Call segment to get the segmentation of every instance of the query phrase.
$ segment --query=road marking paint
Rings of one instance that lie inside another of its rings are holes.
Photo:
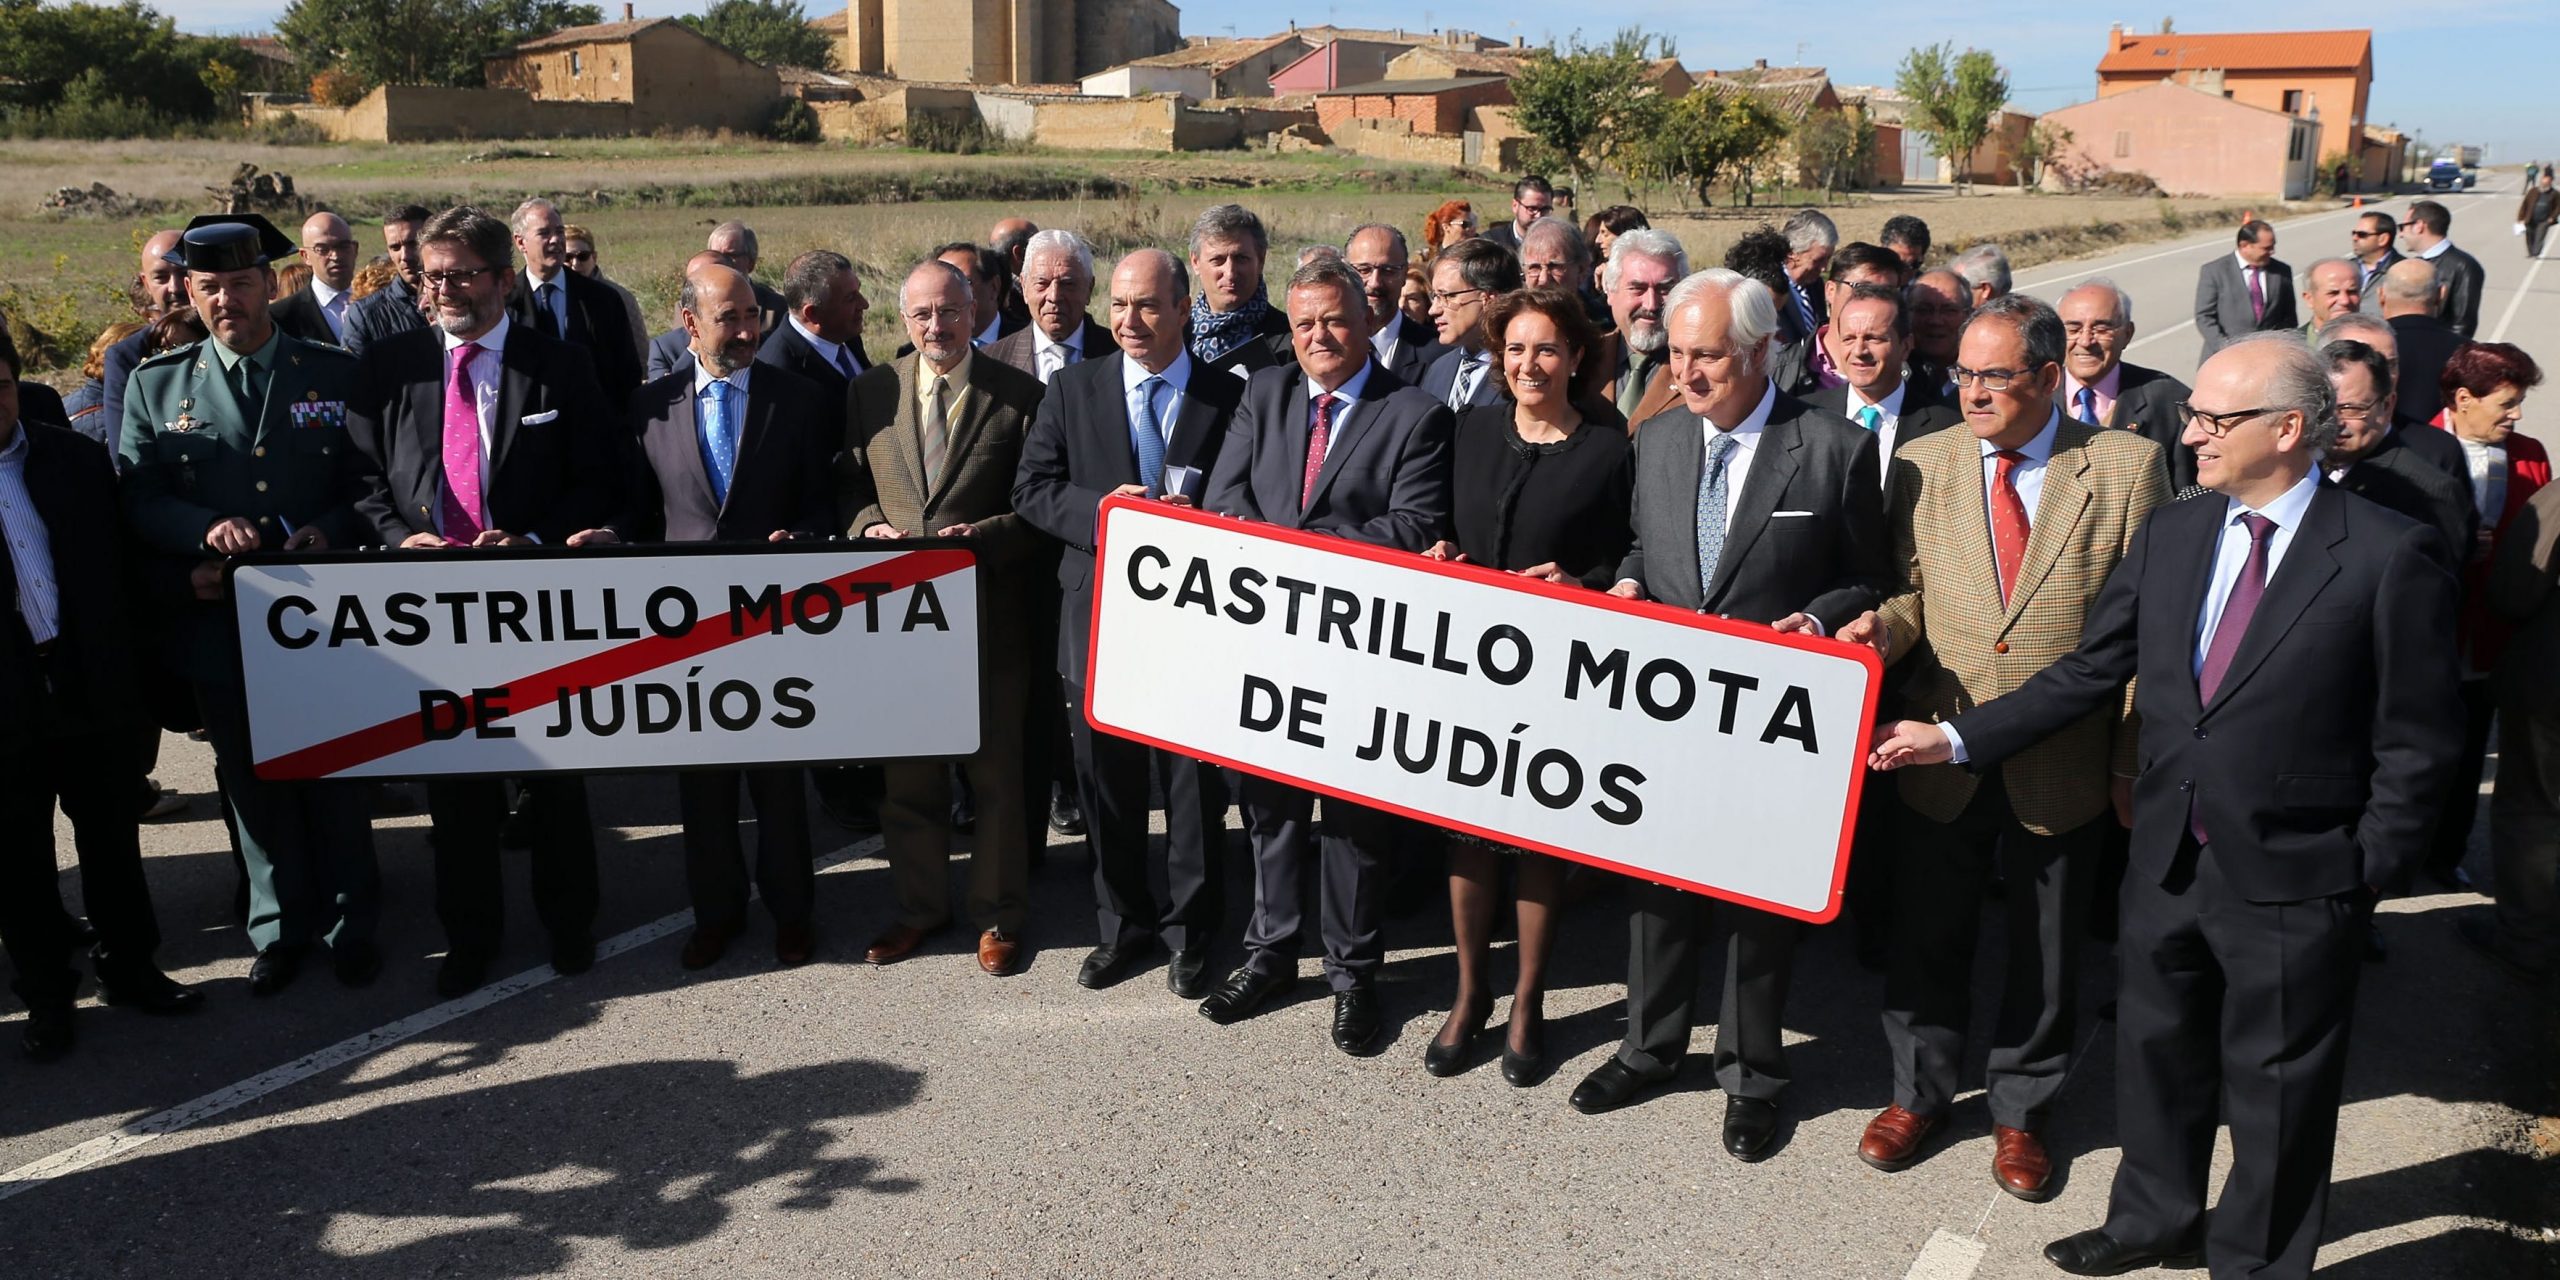
[[[2183,244],[2138,257],[2104,264],[2032,281],[2019,281],[2013,287],[2018,291],[2096,275],[2167,257],[2214,248],[2216,243],[2209,240],[2203,243]],[[2271,224],[2281,230],[2298,227],[2346,214],[2359,214],[2377,210],[2378,205],[2369,205],[2363,209],[2349,208],[2297,218]]]
[[[2544,264],[2545,260],[2537,257],[2516,290],[2489,341],[2494,342],[2503,342],[2510,326]]]
[[[1987,1244],[1980,1240],[1957,1235],[1942,1228],[1935,1231],[1905,1275],[1904,1280],[1968,1280],[1974,1274],[1987,1252]]]
[[[375,1054],[441,1026],[558,980],[559,976],[546,963],[377,1028],[359,1034],[232,1085],[120,1126],[115,1130],[0,1174],[0,1201],[55,1179],[124,1156],[158,1139],[182,1131],[319,1074]],[[598,963],[672,935],[691,924],[690,908],[635,927],[600,943],[595,953]],[[879,849],[881,838],[874,836],[819,859],[817,867],[821,872]]]
[[[2195,321],[2191,318],[2165,329],[2150,333],[2137,338],[2126,346],[2127,351],[2137,349],[2149,343],[2191,330],[2195,327]]]

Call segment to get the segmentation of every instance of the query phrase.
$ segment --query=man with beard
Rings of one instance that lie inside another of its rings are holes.
[[[1670,289],[1689,272],[1685,250],[1675,237],[1658,229],[1637,228],[1616,237],[1609,260],[1601,269],[1601,279],[1614,323],[1614,331],[1603,338],[1597,366],[1609,375],[1604,391],[1626,419],[1630,429],[1672,405],[1680,396],[1671,379],[1663,318]]]

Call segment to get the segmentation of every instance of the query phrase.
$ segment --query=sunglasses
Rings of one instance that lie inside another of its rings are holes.
[[[594,251],[570,251],[564,255],[566,261],[570,263],[581,263],[593,260],[595,256]]]

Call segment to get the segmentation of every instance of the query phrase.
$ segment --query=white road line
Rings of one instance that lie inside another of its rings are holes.
[[[559,977],[547,963],[332,1045],[209,1094],[128,1123],[111,1132],[0,1174],[0,1201],[29,1190],[58,1177],[106,1162],[319,1074],[375,1054],[445,1024],[555,981]],[[598,962],[668,937],[691,923],[689,908],[630,929],[597,945]],[[875,836],[819,859],[818,870],[825,870],[879,849],[880,838]]]
[[[2018,289],[2033,288],[2105,273],[2163,258],[2215,248],[2214,241],[2200,244],[2183,244],[2131,259],[2115,261],[2037,280],[2018,282],[2014,287]],[[2280,230],[2299,227],[2341,215],[2360,214],[2374,210],[2379,201],[2362,209],[2350,208],[2296,218],[2273,224]]]
[[[2514,295],[2489,340],[2493,342],[2503,342],[2510,326],[2544,264],[2545,259],[2536,258],[2524,278],[2519,284]]]
[[[1944,1229],[1935,1231],[1905,1275],[1904,1280],[1968,1280],[1974,1274],[1987,1252],[1987,1244],[1980,1240],[1957,1235]]]
[[[2169,328],[2146,334],[2127,344],[2126,350],[2130,351],[2150,343],[2193,329],[2195,325],[2194,318],[2189,318]]]

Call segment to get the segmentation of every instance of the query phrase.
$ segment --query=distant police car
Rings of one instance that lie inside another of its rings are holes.
[[[2457,191],[2468,189],[2476,180],[2476,175],[2464,171],[2458,161],[2449,158],[2436,160],[2431,166],[2427,176],[2427,186],[2430,191]]]

